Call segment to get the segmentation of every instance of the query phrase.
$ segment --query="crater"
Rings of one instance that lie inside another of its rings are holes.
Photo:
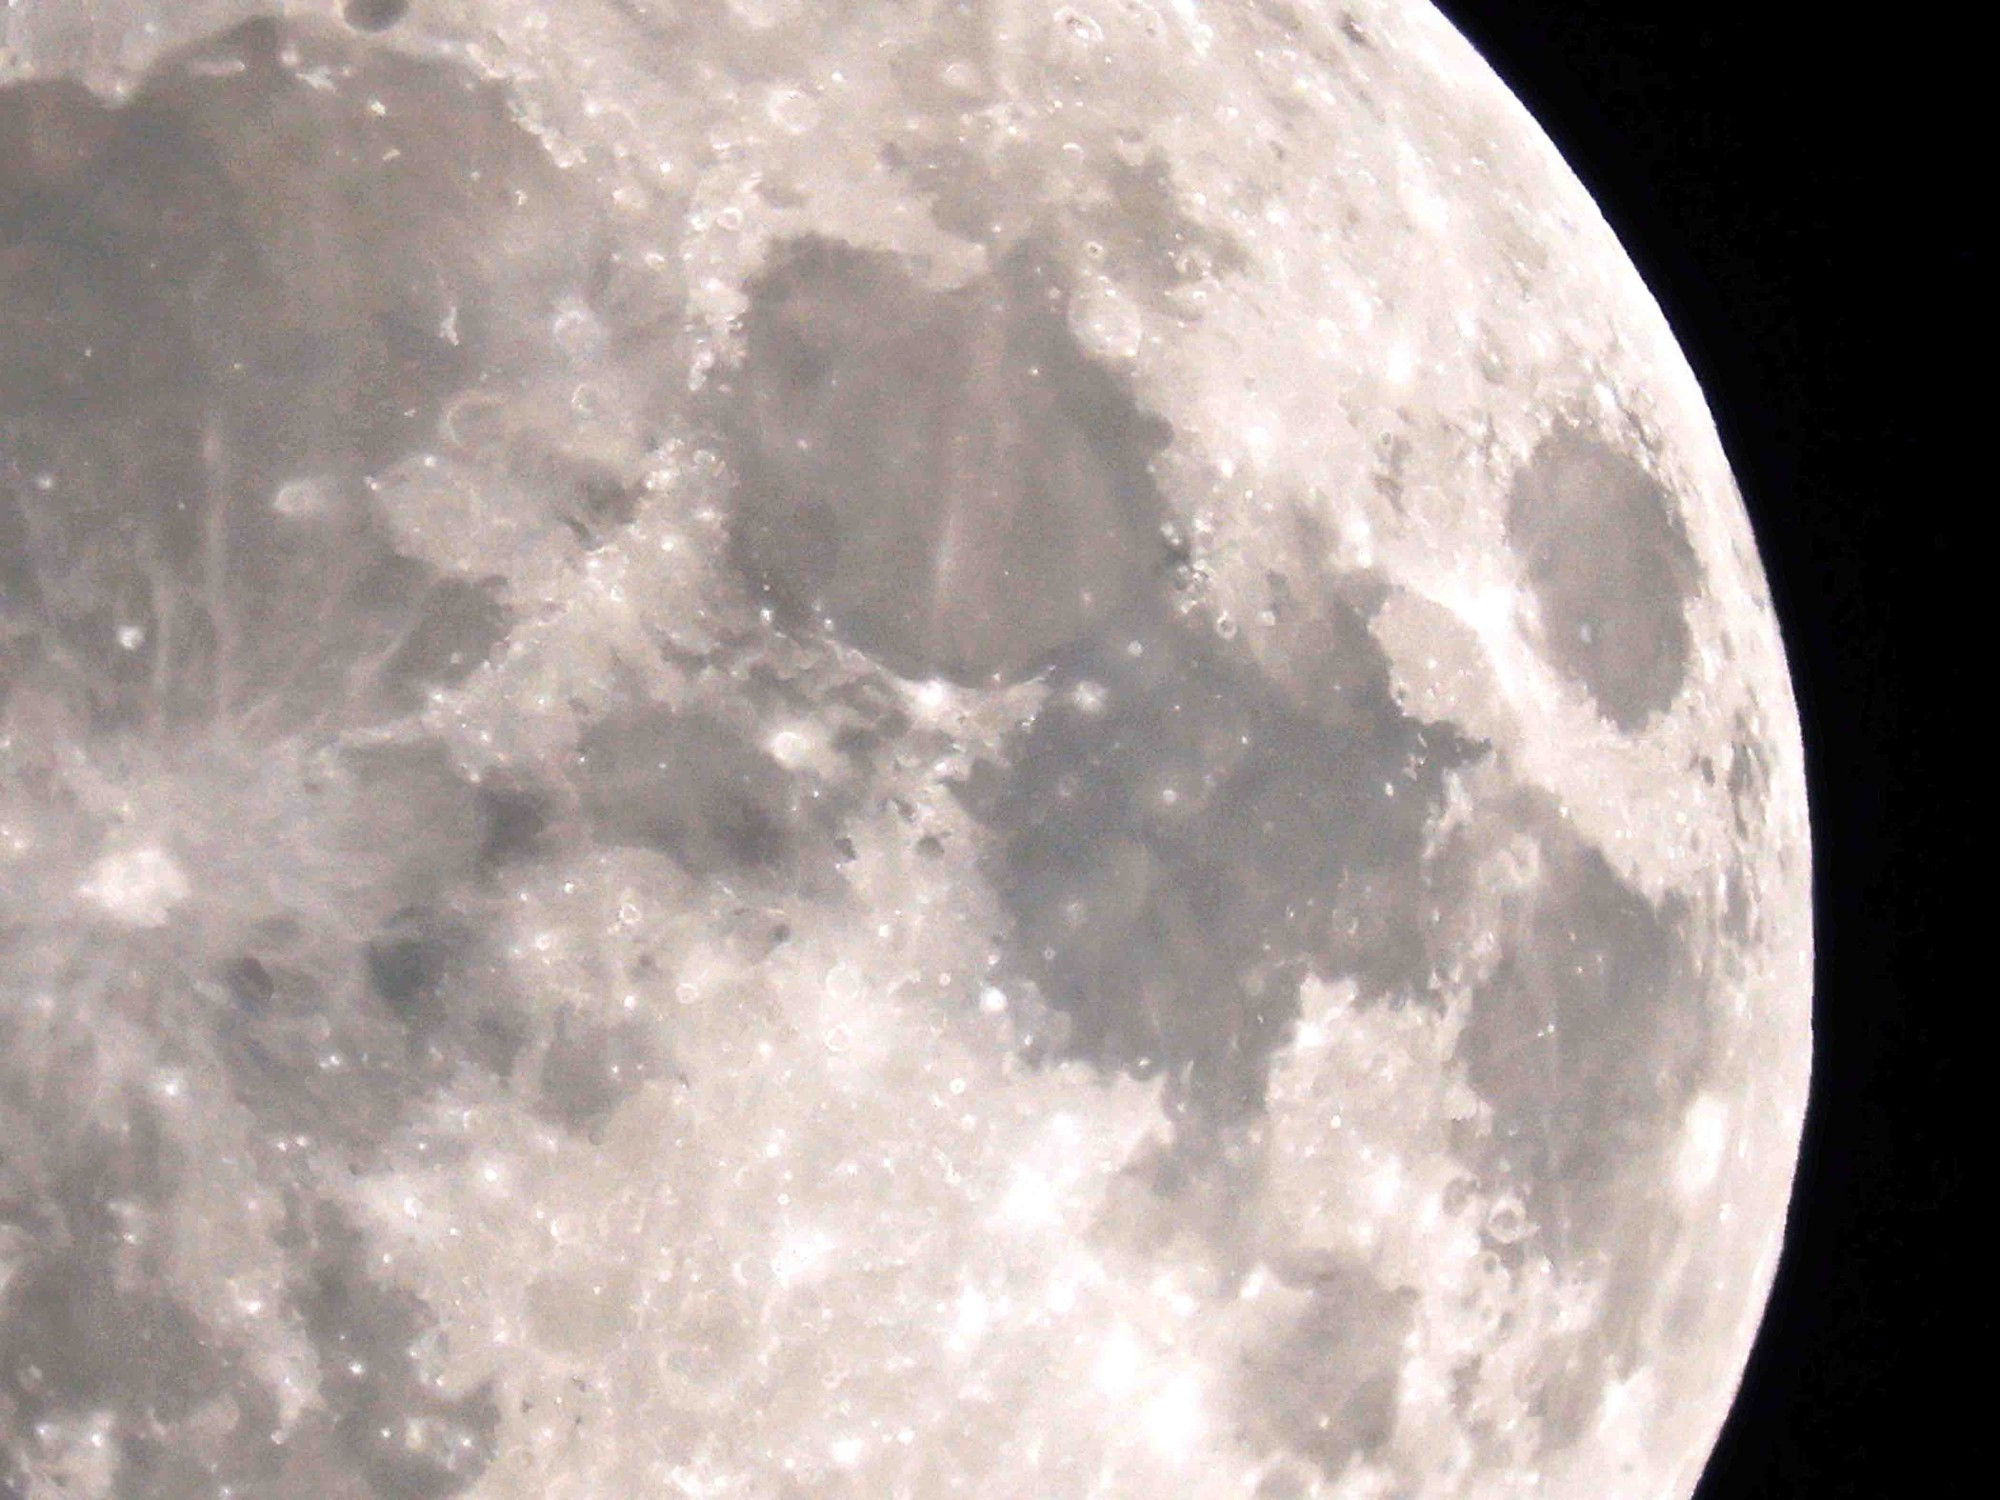
[[[1543,649],[1556,667],[1590,694],[1603,716],[1623,732],[1634,732],[1676,699],[1686,674],[1692,644],[1685,609],[1701,583],[1699,567],[1668,491],[1632,458],[1601,438],[1567,424],[1558,426],[1541,442],[1514,480],[1507,507],[1507,539],[1520,555],[1541,615]]]
[[[392,28],[407,17],[411,8],[411,0],[346,0],[342,14],[348,25],[361,32],[381,32]]]
[[[750,287],[742,366],[724,382],[721,420],[737,480],[731,551],[745,579],[789,630],[830,633],[905,677],[982,684],[1023,679],[1156,586],[1162,508],[1148,466],[1170,432],[1078,348],[1062,310],[1062,289],[1029,248],[1010,255],[991,276],[956,291],[928,289],[896,258],[813,237],[788,244]]]
[[[1732,822],[1738,841],[1747,844],[1755,839],[1763,825],[1770,789],[1769,757],[1761,746],[1748,715],[1738,714],[1732,726],[1733,736],[1728,753],[1728,768],[1725,784],[1730,803]]]

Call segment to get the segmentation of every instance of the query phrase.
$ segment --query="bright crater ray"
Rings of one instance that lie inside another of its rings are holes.
[[[28,1497],[440,1500],[444,1497],[1588,1497],[1689,1493],[1738,1379],[1778,1249],[1808,1068],[1809,868],[1796,712],[1754,544],[1706,410],[1655,305],[1556,154],[1454,32],[1411,4],[813,5],[481,0],[28,4],[0,17],[0,1492]]]

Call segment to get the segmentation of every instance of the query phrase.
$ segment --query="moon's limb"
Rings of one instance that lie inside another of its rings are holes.
[[[1804,1098],[1811,912],[1797,719],[1749,528],[1692,375],[1611,234],[1532,122],[1442,21],[1411,6],[929,6],[828,13],[783,1],[294,5],[283,23],[211,3],[14,6],[0,20],[0,1381],[7,1483],[28,1493],[389,1497],[644,1494],[1475,1496],[1687,1492],[1725,1409],[1770,1282]]]

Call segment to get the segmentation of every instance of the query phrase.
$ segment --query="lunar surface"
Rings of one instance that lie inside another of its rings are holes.
[[[625,1500],[1686,1497],[1731,1399],[1775,1269],[1809,1062],[1809,859],[1797,715],[1754,541],[1704,403],[1656,305],[1559,156],[1460,36],[1413,0],[992,0],[820,6],[797,0],[27,0],[0,11],[0,1494],[28,1500]]]

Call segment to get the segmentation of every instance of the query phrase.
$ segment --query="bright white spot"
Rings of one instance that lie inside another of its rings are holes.
[[[836,1466],[843,1468],[850,1468],[858,1464],[864,1455],[866,1446],[865,1440],[859,1437],[845,1437],[830,1443],[829,1453]]]
[[[1385,378],[1392,384],[1400,387],[1410,385],[1416,372],[1417,360],[1416,352],[1406,339],[1397,339],[1390,346],[1387,352],[1384,369]]]
[[[1684,1117],[1680,1143],[1674,1166],[1674,1183],[1683,1194],[1696,1193],[1710,1187],[1718,1174],[1726,1144],[1728,1123],[1726,1106],[1713,1094],[1702,1094],[1692,1102]]]
[[[1014,1227],[1025,1230],[1044,1229],[1054,1226],[1059,1220],[1057,1193],[1054,1185],[1044,1173],[1032,1167],[1024,1166],[1016,1172],[1001,1207],[1002,1216]]]
[[[795,729],[782,729],[773,734],[767,744],[767,748],[772,758],[785,768],[795,770],[801,768],[810,757],[812,746],[807,736]]]
[[[1389,1213],[1401,1197],[1405,1186],[1403,1170],[1399,1162],[1392,1160],[1384,1163],[1370,1174],[1368,1185],[1368,1197],[1372,1205],[1383,1214]]]
[[[1430,235],[1442,234],[1448,227],[1449,209],[1444,200],[1426,186],[1412,185],[1405,195],[1405,203],[1412,219],[1418,227]]]
[[[165,925],[172,909],[191,894],[190,880],[169,854],[154,846],[110,852],[99,860],[77,892],[114,918],[135,927],[157,927]]]
[[[1144,1426],[1153,1445],[1162,1455],[1177,1460],[1185,1458],[1204,1437],[1206,1426],[1198,1379],[1190,1372],[1177,1375],[1145,1404]]]
[[[1133,359],[1143,347],[1146,332],[1142,315],[1137,306],[1110,286],[1092,287],[1073,303],[1070,314],[1072,325],[1082,342],[1094,352],[1112,359]]]
[[[143,644],[146,638],[146,631],[138,625],[129,624],[119,628],[116,634],[119,646],[124,650],[129,652],[138,650]]]
[[[780,1283],[789,1286],[816,1276],[824,1270],[835,1242],[828,1235],[818,1231],[801,1231],[788,1235],[771,1258],[771,1271]]]
[[[961,1294],[956,1309],[952,1334],[952,1345],[962,1349],[967,1348],[981,1340],[991,1325],[992,1311],[990,1300],[977,1287],[967,1287]]]
[[[1112,1399],[1121,1399],[1130,1395],[1137,1386],[1144,1358],[1143,1352],[1135,1337],[1126,1329],[1118,1328],[1108,1335],[1093,1366],[1093,1379],[1099,1390]]]

